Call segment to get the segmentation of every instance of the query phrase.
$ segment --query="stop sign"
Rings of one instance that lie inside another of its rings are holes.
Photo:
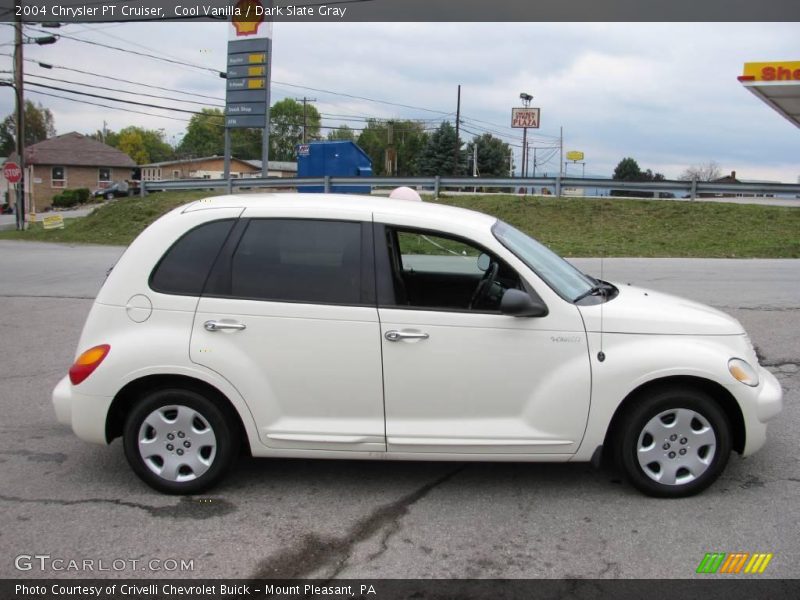
[[[17,163],[13,162],[6,162],[3,168],[3,172],[4,176],[8,182],[12,183],[16,183],[21,180],[22,172],[20,167]]]

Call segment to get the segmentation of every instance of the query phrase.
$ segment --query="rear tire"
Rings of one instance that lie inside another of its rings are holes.
[[[614,444],[616,462],[633,486],[649,496],[673,498],[691,496],[704,490],[716,480],[725,468],[731,451],[730,425],[725,414],[709,395],[697,389],[682,386],[658,389],[638,398],[623,417]]]
[[[170,494],[197,494],[210,488],[224,477],[236,456],[238,445],[236,429],[220,408],[205,396],[195,391],[176,388],[151,391],[142,397],[127,416],[123,431],[123,441],[126,458],[134,472],[147,484],[158,491]]]

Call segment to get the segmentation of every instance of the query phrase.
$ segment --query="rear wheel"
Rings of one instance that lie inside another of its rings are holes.
[[[659,497],[683,497],[698,493],[713,483],[725,468],[731,451],[730,426],[726,416],[711,397],[699,390],[686,387],[673,387],[654,391],[639,399],[623,418],[615,444],[617,463],[634,486],[646,494]]]
[[[235,429],[221,409],[205,396],[195,391],[179,389],[163,389],[148,393],[138,402],[126,419],[123,438],[126,457],[132,469],[147,484],[159,491],[172,494],[194,494],[209,489],[225,475],[236,455]]]

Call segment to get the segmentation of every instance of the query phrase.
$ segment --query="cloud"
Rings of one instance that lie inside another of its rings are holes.
[[[796,59],[800,26],[794,23],[585,24],[579,23],[280,23],[275,26],[273,80],[414,106],[406,108],[275,84],[272,99],[309,96],[324,114],[429,119],[434,126],[439,119],[454,120],[457,85],[462,84],[462,112],[465,129],[479,133],[489,129],[521,148],[521,131],[509,129],[511,107],[518,104],[520,91],[531,93],[542,112],[542,129],[529,132],[539,147],[552,146],[563,125],[566,148],[586,151],[587,174],[609,175],[620,158],[633,155],[642,166],[676,177],[686,166],[712,160],[745,178],[796,181],[800,171],[800,132],[748,92],[736,80],[745,61]],[[223,98],[225,82],[213,73],[63,39],[53,46],[26,46],[27,55],[40,60],[128,80],[129,85],[56,69],[48,71],[26,62],[29,72],[82,82],[178,96],[137,86],[141,82]],[[69,25],[62,32],[107,44],[170,57],[220,70],[225,69],[226,25],[218,23],[173,23],[169,24]],[[113,130],[132,124],[164,130],[174,142],[183,134],[184,121],[121,112],[29,93],[28,97],[53,109],[58,131],[95,131],[106,121]],[[12,93],[0,92],[0,111],[7,115],[12,109]],[[106,94],[159,104],[178,105],[168,100],[143,99],[110,91]],[[361,126],[359,122],[331,116],[323,124]],[[12,28],[2,27],[0,43],[11,41]],[[135,110],[170,115],[157,109],[129,107]],[[545,168],[558,170],[555,156]],[[182,120],[191,115],[172,115]]]

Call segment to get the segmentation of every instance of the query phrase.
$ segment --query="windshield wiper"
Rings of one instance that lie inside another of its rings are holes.
[[[593,278],[592,279],[597,282],[591,288],[574,299],[572,303],[576,303],[585,298],[591,295],[597,295],[595,294],[606,292],[604,291],[615,289],[612,285],[606,282]]]

